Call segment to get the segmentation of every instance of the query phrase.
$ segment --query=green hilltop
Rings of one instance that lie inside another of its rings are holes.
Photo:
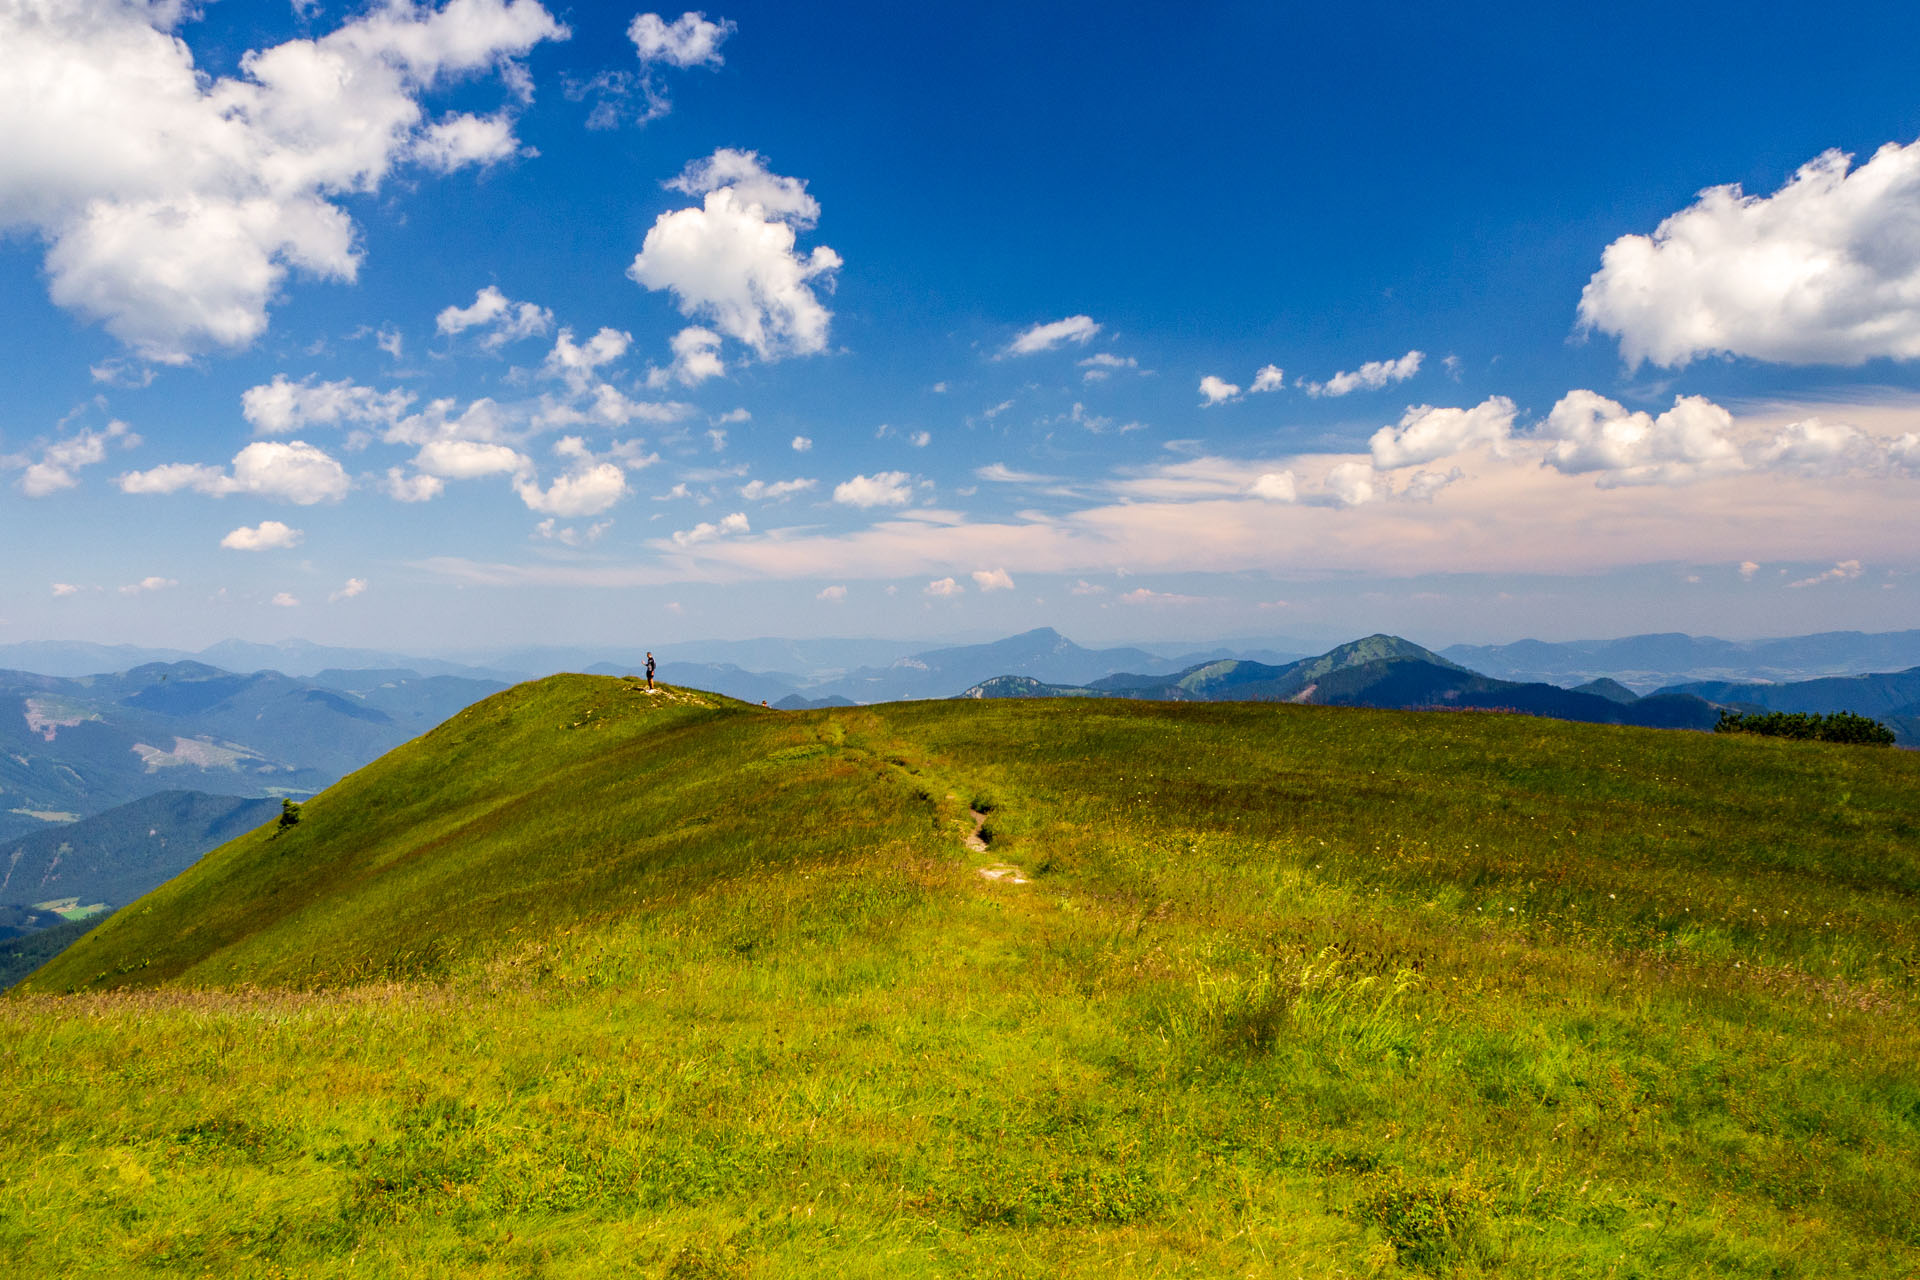
[[[781,713],[690,690],[563,675],[498,693],[327,789],[289,830],[269,825],[232,841],[81,938],[0,1004],[0,1254],[14,1274],[874,1276],[1340,1275],[1905,1276],[1920,1266],[1919,824],[1912,753],[1490,715],[1438,715],[1264,702],[970,699]]]

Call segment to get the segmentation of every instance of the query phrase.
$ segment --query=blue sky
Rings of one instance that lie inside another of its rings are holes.
[[[378,5],[0,0],[0,641],[65,637],[196,646],[231,635],[458,651],[533,641],[646,643],[760,634],[961,637],[1052,625],[1085,640],[1351,635],[1383,628],[1435,642],[1684,630],[1733,636],[1919,626],[1920,101],[1910,74],[1920,17],[1911,7],[1616,6],[1568,16],[1533,6],[844,6],[736,5],[700,13],[494,0]]]

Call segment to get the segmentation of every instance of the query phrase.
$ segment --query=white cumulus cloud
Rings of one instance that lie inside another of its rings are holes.
[[[1425,463],[1477,445],[1502,446],[1511,436],[1516,410],[1515,404],[1504,396],[1494,396],[1471,408],[1439,408],[1423,405],[1408,408],[1397,427],[1382,427],[1371,436],[1369,445],[1375,466],[1385,470]]]
[[[1883,449],[1863,432],[1847,424],[1825,422],[1816,417],[1786,425],[1759,451],[1759,465],[1770,468],[1788,468],[1808,473],[1833,474],[1873,468],[1881,461]]]
[[[577,390],[584,391],[590,386],[600,367],[617,361],[624,357],[631,344],[631,334],[604,326],[585,343],[576,343],[571,328],[562,328],[557,335],[555,344],[546,359],[544,367],[546,372],[565,381]]]
[[[1012,578],[1004,568],[997,568],[992,570],[981,570],[973,571],[970,576],[976,585],[983,593],[999,590],[1013,590],[1015,585]]]
[[[910,501],[912,494],[911,478],[908,473],[896,471],[883,471],[872,476],[858,475],[835,487],[833,501],[846,505],[864,508],[883,506],[903,506]]]
[[[177,580],[156,575],[146,577],[137,582],[121,586],[118,592],[129,595],[161,591],[180,585]]]
[[[1266,393],[1280,390],[1284,384],[1284,372],[1278,365],[1268,364],[1258,370],[1249,390],[1255,393]]]
[[[821,589],[816,595],[817,600],[835,604],[844,603],[847,597],[847,588],[843,585],[831,585]]]
[[[705,65],[718,67],[724,62],[719,47],[737,28],[731,20],[708,21],[703,13],[687,12],[669,24],[656,13],[641,13],[632,20],[627,32],[642,63],[664,63],[681,68]]]
[[[515,481],[515,490],[527,507],[534,511],[564,518],[578,518],[601,514],[619,502],[629,491],[624,471],[617,463],[581,461],[574,469],[555,479],[544,491],[530,475]]]
[[[1272,502],[1289,503],[1296,501],[1297,495],[1296,478],[1290,469],[1259,474],[1248,489],[1253,496]]]
[[[924,594],[939,598],[953,597],[964,593],[965,588],[957,582],[955,578],[949,576],[930,581],[923,590]]]
[[[260,335],[290,270],[333,281],[355,278],[361,253],[343,197],[377,191],[397,166],[411,161],[440,169],[493,161],[516,149],[508,118],[455,115],[430,122],[419,99],[439,86],[497,68],[518,76],[516,57],[567,32],[536,0],[449,0],[440,8],[403,1],[379,5],[318,38],[293,40],[240,57],[237,76],[209,77],[173,28],[196,11],[182,4],[92,0],[6,0],[0,10],[0,228],[36,232],[47,245],[45,264],[52,301],[96,321],[147,361],[180,364],[201,350],[242,348]]]
[[[437,476],[407,472],[398,467],[389,468],[381,485],[382,490],[395,500],[406,503],[415,503],[429,501],[444,492],[444,481]]]
[[[571,525],[561,527],[555,517],[549,517],[535,524],[535,536],[543,540],[557,542],[565,546],[577,548],[591,545],[599,541],[613,525],[612,519],[592,523],[583,530]]]
[[[1324,383],[1304,382],[1300,384],[1311,396],[1337,397],[1361,390],[1376,390],[1411,378],[1418,372],[1424,359],[1424,352],[1413,350],[1394,360],[1373,361],[1363,364],[1358,370],[1338,372]]]
[[[816,488],[816,480],[809,478],[798,478],[791,480],[768,483],[756,479],[741,487],[740,495],[750,501],[779,500]]]
[[[428,168],[445,173],[470,165],[490,165],[513,156],[519,148],[511,115],[502,111],[486,116],[458,114],[428,126],[416,137],[408,153],[410,157]]]
[[[430,440],[421,446],[414,460],[414,467],[424,475],[445,479],[468,479],[499,474],[519,475],[530,470],[531,461],[507,445],[457,439]]]
[[[329,595],[328,602],[333,603],[359,596],[367,589],[368,583],[366,579],[358,577],[350,577],[341,588]]]
[[[791,442],[791,448],[796,452],[809,452],[813,446],[812,438],[802,435],[796,435]]]
[[[716,522],[700,522],[691,529],[673,532],[672,539],[676,545],[690,546],[728,536],[750,532],[749,520],[744,513],[735,512]]]
[[[1377,474],[1370,464],[1361,462],[1344,462],[1335,465],[1327,473],[1324,483],[1327,493],[1342,505],[1355,506],[1371,501],[1376,495]]]
[[[724,61],[719,48],[737,28],[730,20],[709,21],[704,14],[689,11],[670,23],[654,12],[637,14],[626,31],[634,45],[639,66],[638,73],[615,70],[604,71],[582,82],[563,80],[564,91],[571,100],[595,99],[587,123],[588,129],[612,129],[629,113],[631,100],[637,93],[645,104],[633,115],[636,123],[644,125],[669,113],[672,102],[657,72],[659,68],[721,67]]]
[[[1200,380],[1199,389],[1204,405],[1211,406],[1239,398],[1242,389],[1238,385],[1230,383],[1215,375],[1206,375]]]
[[[293,548],[303,541],[304,533],[281,522],[268,520],[254,527],[243,526],[233,530],[222,538],[220,546],[227,549],[253,551]]]
[[[343,379],[335,381],[316,381],[313,376],[296,383],[279,373],[270,382],[247,389],[241,398],[243,416],[259,435],[287,434],[309,425],[339,425],[343,423],[392,424],[404,414],[414,399],[413,394],[397,389],[384,392]]]
[[[825,351],[832,314],[813,292],[816,283],[827,284],[843,260],[830,248],[818,245],[803,257],[795,251],[797,233],[814,227],[821,210],[803,181],[770,173],[757,153],[723,148],[692,164],[668,186],[704,198],[702,205],[659,215],[626,274],[646,289],[671,291],[683,315],[704,320],[719,332],[748,346],[763,360]]]
[[[1677,397],[1673,407],[1656,417],[1643,411],[1628,412],[1622,405],[1588,390],[1573,390],[1560,399],[1534,433],[1534,439],[1548,444],[1544,463],[1566,474],[1599,473],[1601,487],[1646,483],[1681,483],[1715,471],[1740,469],[1740,452],[1728,435],[1734,423],[1730,412],[1703,397]]]
[[[687,326],[668,340],[673,359],[669,368],[650,370],[649,386],[660,387],[671,381],[690,386],[724,375],[726,367],[719,354],[723,340],[720,334],[702,326]]]
[[[1854,365],[1877,357],[1920,358],[1920,143],[1884,145],[1867,164],[1849,172],[1851,157],[1834,149],[1803,165],[1781,189],[1769,196],[1748,196],[1738,184],[1711,187],[1647,235],[1627,235],[1609,245],[1578,306],[1581,327],[1615,336],[1628,365],[1682,366],[1701,356],[1723,353],[1781,363]]]
[[[477,291],[474,302],[465,308],[449,305],[436,315],[436,330],[443,335],[456,335],[476,328],[485,329],[479,343],[484,349],[495,350],[511,342],[545,334],[551,330],[553,319],[551,310],[530,302],[513,302],[496,286],[488,285]]]
[[[305,506],[342,499],[352,485],[343,467],[324,451],[299,440],[288,442],[257,442],[246,446],[233,458],[230,470],[204,464],[176,463],[122,475],[116,481],[124,493],[164,494],[189,489],[215,497],[244,493]]]
[[[1443,473],[1421,469],[1409,476],[1400,494],[1403,499],[1416,502],[1431,502],[1440,491],[1466,477],[1460,467],[1454,467]]]
[[[275,594],[270,602],[273,606],[285,608],[299,607],[300,603],[299,599],[290,593],[284,591]]]

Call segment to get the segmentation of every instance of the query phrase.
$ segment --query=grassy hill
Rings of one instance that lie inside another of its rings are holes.
[[[16,1274],[413,1275],[1126,1275],[1902,1276],[1920,1266],[1920,1034],[1913,987],[1920,974],[1920,758],[1907,753],[1490,716],[1117,699],[949,701],[780,714],[677,688],[650,696],[615,678],[554,677],[491,697],[315,797],[292,831],[243,835],[79,940],[0,1007],[0,1256]]]

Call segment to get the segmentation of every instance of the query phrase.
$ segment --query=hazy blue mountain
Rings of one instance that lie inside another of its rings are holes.
[[[409,669],[349,670],[328,670],[317,672],[308,683],[349,694],[365,709],[383,713],[389,722],[412,737],[424,733],[471,704],[507,686],[505,681],[449,675],[430,675]]]
[[[0,905],[22,906],[50,900],[77,898],[83,904],[103,902],[115,907],[127,904],[182,871],[209,850],[278,816],[278,800],[215,795],[191,791],[165,791],[136,800],[83,820],[0,842]]]
[[[845,697],[834,695],[816,699],[811,699],[798,694],[793,694],[772,703],[773,709],[786,710],[809,710],[851,706],[858,705]]]
[[[1123,697],[1125,694],[1084,686],[1068,686],[1048,684],[1027,676],[1004,675],[990,678],[965,690],[959,697],[979,699],[1075,697]]]
[[[294,638],[267,645],[230,639],[207,647],[194,656],[205,663],[236,673],[275,671],[292,676],[313,676],[324,670],[365,669],[406,669],[422,675],[442,675],[491,680],[515,674],[447,661],[377,650],[328,646]]]
[[[1157,700],[1221,701],[1226,700],[1280,701],[1313,701],[1320,683],[1348,668],[1378,662],[1423,662],[1446,670],[1454,665],[1430,651],[1399,637],[1378,634],[1335,647],[1327,653],[1278,666],[1232,658],[1202,663],[1164,677],[1132,673],[1115,674],[1090,683],[1098,691]]]
[[[1572,691],[1591,694],[1625,705],[1637,701],[1639,697],[1634,691],[1612,679],[1603,677],[1575,687]]]
[[[1155,646],[1148,651],[1158,653],[1181,670],[1205,663],[1230,659],[1255,662],[1271,666],[1285,666],[1309,656],[1312,651],[1311,646],[1291,649],[1278,649],[1258,647],[1244,648],[1217,646],[1203,650],[1174,649],[1169,651],[1167,646]]]
[[[312,676],[326,669],[404,668],[420,674],[499,679],[503,673],[432,658],[404,656],[384,651],[328,646],[297,639],[266,644],[228,639],[196,652],[169,649],[70,641],[19,642],[0,646],[0,668],[61,677],[73,677],[118,672],[154,663],[197,661],[235,673],[275,670],[291,676]]]
[[[960,696],[983,698],[1085,696],[1184,701],[1287,701],[1320,705],[1508,711],[1578,721],[1696,729],[1711,729],[1718,712],[1702,698],[1685,694],[1635,698],[1624,689],[1625,701],[1599,692],[1570,690],[1542,683],[1504,681],[1475,673],[1399,637],[1377,635],[1337,647],[1325,654],[1281,666],[1233,660],[1204,663],[1166,677],[1127,673],[1102,678],[1082,687],[1062,687],[1019,676],[1001,676],[977,683]]]
[[[892,640],[869,638],[834,638],[802,639],[760,638],[735,641],[707,640],[656,646],[656,658],[661,661],[726,664],[761,673],[790,673],[798,683],[813,684],[841,677],[861,667],[884,667],[898,659],[928,648],[925,640]]]
[[[775,676],[798,686],[835,678],[863,665],[883,665],[925,646],[925,642],[860,639],[784,640],[771,638],[741,641],[700,641],[629,645],[525,646],[486,656],[484,664],[489,669],[510,670],[525,676],[542,676],[559,672],[595,673],[610,670],[622,674],[642,671],[650,649],[661,669],[669,663],[688,668],[709,668]]]
[[[1825,714],[1848,711],[1881,721],[1893,729],[1900,745],[1920,746],[1920,666],[1903,671],[1782,683],[1762,683],[1715,681],[1679,684],[1660,691],[1664,694],[1691,695],[1740,709]]]
[[[124,670],[147,663],[190,660],[197,656],[186,651],[68,641],[37,641],[0,644],[0,669],[22,671],[61,677],[69,677]]]
[[[1495,646],[1454,645],[1442,651],[1445,656],[1471,668],[1507,679],[1564,682],[1610,677],[1640,691],[1683,682],[1716,681],[1796,681],[1819,677],[1904,669],[1920,663],[1920,629],[1886,633],[1837,632],[1749,641],[1732,641],[1674,633],[1559,643],[1526,640]]]
[[[997,675],[1020,674],[1051,684],[1078,685],[1118,671],[1171,672],[1180,668],[1172,662],[1137,648],[1095,650],[1083,648],[1051,628],[1042,628],[990,643],[933,649],[904,656],[883,667],[867,667],[804,691],[810,697],[838,695],[860,703],[952,696],[958,690]]]
[[[0,838],[95,814],[158,791],[188,789],[228,795],[265,796],[314,792],[503,686],[493,682],[382,671],[364,682],[334,672],[330,684],[295,679],[276,672],[234,673],[196,662],[146,664],[115,673],[68,678],[0,671]]]

